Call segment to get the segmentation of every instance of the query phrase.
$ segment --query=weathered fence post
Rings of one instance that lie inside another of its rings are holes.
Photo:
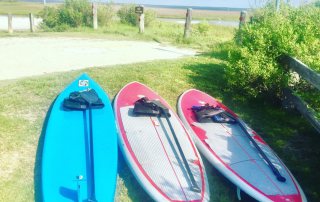
[[[144,33],[144,13],[142,13],[139,17],[139,33]]]
[[[246,18],[247,12],[245,11],[241,11],[239,21],[239,29],[241,29],[246,22]]]
[[[30,28],[30,31],[32,32],[36,31],[34,29],[34,17],[32,13],[29,13]]]
[[[185,25],[184,34],[184,38],[186,38],[190,37],[191,30],[189,29],[191,29],[192,13],[192,8],[188,8],[187,10],[186,17]]]
[[[245,24],[246,22],[246,18],[247,12],[245,11],[241,11],[239,21],[239,27],[240,33],[237,38],[237,42],[240,44],[242,44],[242,35],[243,35],[241,31],[241,30]]]
[[[139,33],[144,33],[144,29],[145,25],[144,20],[144,6],[142,5],[138,5],[140,6],[136,6],[135,9],[135,13],[138,14],[139,31]]]
[[[280,8],[280,0],[276,0],[276,12],[278,12]]]
[[[12,18],[12,14],[8,14],[8,31],[9,33],[13,33],[13,29]]]
[[[92,7],[93,19],[93,29],[95,29],[95,31],[98,27],[98,22],[97,11],[98,13],[97,9],[97,5],[94,3],[92,3]]]

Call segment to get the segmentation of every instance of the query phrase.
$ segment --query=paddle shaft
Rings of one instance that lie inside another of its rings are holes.
[[[95,184],[94,167],[94,157],[93,140],[93,132],[92,115],[92,110],[91,103],[89,103],[89,130],[90,148],[90,167],[91,165],[92,186],[91,195],[89,200],[92,201],[96,201],[95,192]]]
[[[278,181],[285,182],[286,180],[280,173],[277,168],[273,165],[271,161],[259,146],[253,138],[249,133],[243,124],[239,119],[235,119],[241,128],[245,133],[246,135],[250,140],[261,155],[263,158],[268,164],[270,168],[274,174],[277,178]]]
[[[192,189],[195,191],[199,192],[200,190],[200,189],[197,184],[192,173],[188,163],[182,149],[177,137],[174,130],[172,125],[168,117],[166,112],[165,112],[163,108],[160,107],[160,109],[166,120],[169,126],[171,132],[174,138],[176,144],[185,166],[190,179],[192,184]]]

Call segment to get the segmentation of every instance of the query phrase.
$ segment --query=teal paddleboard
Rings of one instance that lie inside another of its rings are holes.
[[[66,88],[55,100],[50,111],[47,116],[47,122],[44,126],[44,142],[42,156],[41,179],[41,187],[42,197],[44,202],[77,202],[90,201],[107,202],[114,201],[114,197],[116,185],[117,167],[117,139],[114,116],[109,99],[104,90],[87,75],[83,74]],[[68,98],[71,92],[88,90],[93,88],[105,106],[102,108],[95,108],[91,109],[92,114],[90,122],[90,111],[88,108],[83,110],[66,110],[63,106],[64,99]]]

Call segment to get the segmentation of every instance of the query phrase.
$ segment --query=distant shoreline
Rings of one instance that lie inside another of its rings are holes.
[[[160,5],[146,4],[143,6],[154,8],[163,8],[180,9],[184,9],[191,8],[197,10],[204,10],[221,11],[234,11],[251,10],[248,8],[237,8],[219,7],[214,7],[196,6],[187,6],[169,5]],[[120,3],[119,5],[121,5]]]
[[[145,4],[142,4],[146,7],[155,8],[159,8],[178,9],[184,9],[191,8],[197,10],[201,10],[218,11],[235,11],[250,10],[250,8],[241,8],[217,7],[199,6],[193,6],[167,5],[146,4]],[[64,1],[62,0],[46,0],[46,3],[50,4],[51,3],[61,3]],[[22,0],[20,1],[27,2],[41,3],[44,1],[40,0]],[[94,1],[97,3],[107,3],[109,2],[104,2],[100,0],[101,1]],[[116,5],[123,5],[126,3],[113,3]]]

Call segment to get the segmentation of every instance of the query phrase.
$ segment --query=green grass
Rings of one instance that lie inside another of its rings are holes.
[[[320,195],[318,185],[320,181],[320,174],[318,170],[320,166],[320,149],[317,144],[320,140],[320,136],[315,131],[299,114],[281,109],[278,103],[273,103],[269,100],[260,98],[252,100],[229,90],[224,76],[228,51],[228,44],[218,45],[233,39],[233,28],[217,26],[210,26],[207,32],[201,34],[197,26],[193,26],[193,36],[187,40],[183,39],[183,26],[169,23],[156,22],[153,26],[147,28],[144,34],[138,34],[138,29],[132,26],[117,24],[94,31],[90,28],[83,28],[71,29],[66,32],[43,32],[33,33],[21,32],[10,35],[4,32],[0,32],[0,37],[41,37],[45,36],[56,37],[68,37],[103,38],[109,39],[155,41],[193,48],[205,53],[196,57],[174,60],[167,60],[116,66],[105,68],[94,68],[64,73],[57,73],[23,79],[7,81],[0,81],[0,176],[0,201],[39,201],[39,173],[41,158],[41,145],[44,137],[40,135],[46,114],[54,98],[73,80],[80,74],[85,71],[102,86],[112,99],[119,90],[127,83],[133,81],[139,81],[146,84],[156,91],[169,102],[172,106],[176,105],[177,98],[185,89],[196,88],[208,93],[222,101],[237,113],[263,137],[284,161],[300,183],[310,201],[320,201]],[[116,201],[147,201],[151,200],[137,182],[120,153]],[[235,187],[216,171],[205,159],[204,161],[210,184],[211,201],[236,201]],[[245,195],[244,201],[251,201]]]
[[[30,78],[21,79],[9,82],[5,81],[0,81],[0,92],[1,96],[0,105],[0,161],[0,201],[31,201],[38,197],[39,173],[42,137],[40,136],[45,116],[53,99],[63,90],[65,86],[83,72],[86,72],[102,86],[112,99],[125,84],[131,81],[139,81],[146,84],[156,91],[175,107],[178,96],[184,91],[190,88],[196,88],[207,92],[222,101],[243,117],[249,124],[259,132],[284,161],[299,181],[311,201],[319,201],[318,185],[320,181],[319,166],[319,156],[320,150],[317,144],[320,138],[307,122],[298,115],[292,112],[287,112],[275,105],[270,104],[264,100],[250,100],[240,95],[236,96],[226,90],[224,74],[226,52],[218,48],[212,54],[172,61],[157,61],[127,65],[122,65],[105,68],[94,68],[64,73],[57,73]],[[137,182],[120,154],[116,201],[147,201],[151,200]],[[205,161],[206,168],[210,183],[211,201],[236,201],[235,187],[231,184]],[[247,196],[246,201],[250,200]]]
[[[219,20],[234,21],[238,21],[240,16],[240,11],[225,11],[205,10],[201,10],[193,9],[192,12],[192,19],[201,20]],[[157,14],[157,17],[162,18],[164,18],[185,19],[186,15],[186,9],[182,9],[164,8],[150,8],[146,7],[146,9],[154,10]]]

